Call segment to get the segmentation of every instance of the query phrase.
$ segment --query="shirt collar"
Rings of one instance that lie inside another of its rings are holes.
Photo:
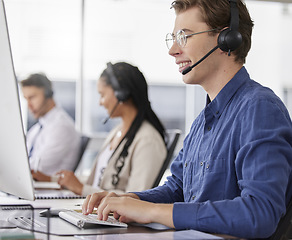
[[[221,115],[228,103],[237,91],[246,81],[250,80],[249,74],[247,72],[245,68],[246,67],[242,67],[235,75],[223,88],[215,98],[212,102],[209,97],[210,96],[207,96],[206,107],[210,109],[214,116],[215,117],[219,119]]]

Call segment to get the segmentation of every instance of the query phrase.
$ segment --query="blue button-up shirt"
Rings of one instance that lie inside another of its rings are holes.
[[[292,195],[292,178],[291,174],[292,162],[292,126],[290,117],[285,107],[279,98],[270,90],[251,80],[244,66],[228,83],[220,92],[214,100],[210,102],[194,121],[188,134],[184,141],[183,147],[171,166],[171,174],[163,186],[136,194],[143,200],[159,203],[174,203],[173,212],[173,221],[176,229],[193,229],[215,233],[224,233],[239,237],[252,238],[261,238],[270,236],[275,230],[279,220],[285,212],[288,203]]]

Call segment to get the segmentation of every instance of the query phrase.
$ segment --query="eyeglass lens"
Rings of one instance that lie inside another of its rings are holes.
[[[172,34],[173,33],[168,33],[166,36],[166,44],[169,50],[173,45],[174,41],[176,41],[179,47],[181,47],[181,48],[185,46],[187,42],[187,39],[188,37],[196,35],[213,31],[218,30],[220,29],[216,28],[213,28],[215,29],[211,29],[199,32],[194,33],[187,35],[185,34],[184,30],[179,30],[176,35]]]
[[[179,30],[176,35],[172,34],[173,33],[168,33],[166,36],[166,44],[168,49],[170,49],[172,46],[174,42],[175,41],[176,41],[179,47],[184,47],[186,44],[186,35],[184,31],[183,30]]]
[[[170,49],[172,46],[174,41],[174,37],[173,34],[169,33],[167,33],[165,41],[166,41],[167,48]]]

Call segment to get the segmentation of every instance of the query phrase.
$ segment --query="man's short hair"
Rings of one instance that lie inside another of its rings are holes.
[[[39,73],[35,73],[37,74],[32,74],[27,78],[23,80],[20,82],[22,87],[31,86],[33,86],[44,89],[44,94],[46,98],[52,98],[53,94],[52,85],[51,81],[49,80],[45,74]]]

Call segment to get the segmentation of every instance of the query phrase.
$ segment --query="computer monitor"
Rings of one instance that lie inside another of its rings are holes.
[[[0,191],[8,193],[24,199],[34,200],[34,192],[32,178],[30,171],[23,126],[20,105],[18,86],[15,75],[10,44],[7,24],[4,4],[3,0],[0,0],[0,54],[0,106],[1,111],[0,124]]]

